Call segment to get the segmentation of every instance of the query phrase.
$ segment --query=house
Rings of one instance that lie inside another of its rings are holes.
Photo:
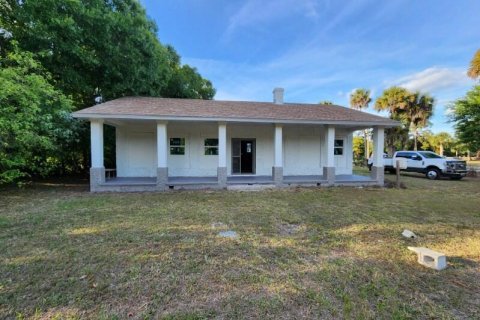
[[[384,139],[384,129],[398,125],[397,121],[335,105],[284,103],[282,87],[273,90],[273,103],[139,97],[126,97],[110,101],[73,113],[73,117],[89,120],[91,124],[91,156],[90,183],[92,192],[111,191],[158,191],[177,188],[224,188],[234,185],[266,184],[279,186],[298,185],[383,185],[384,177],[383,161]],[[352,173],[353,154],[352,149],[353,131],[373,127],[374,158],[371,176],[359,176]],[[115,126],[116,136],[116,168],[107,168],[108,178],[104,166],[103,125]]]

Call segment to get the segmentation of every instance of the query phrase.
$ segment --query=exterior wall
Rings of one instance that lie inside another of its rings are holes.
[[[326,155],[327,151],[324,142],[325,129],[321,127],[291,126],[286,126],[283,133],[284,147],[284,175],[322,175],[326,160]],[[353,133],[349,131],[336,130],[335,139],[340,139],[344,140],[344,150],[343,155],[335,155],[335,174],[352,174],[353,164]]]
[[[214,155],[204,155],[204,139],[209,138],[218,138],[218,125],[215,123],[195,124],[191,124],[168,122],[167,129],[168,139],[173,138],[185,138],[185,155],[172,155],[168,154],[168,174],[173,177],[180,176],[217,176],[218,156]]]
[[[156,132],[156,128],[153,124],[150,126],[131,126],[133,125],[116,127],[116,152],[117,174],[118,177],[157,177]]]
[[[167,126],[168,138],[185,138],[185,155],[168,155],[168,174],[173,177],[180,176],[217,176],[218,156],[212,155],[204,155],[204,138],[218,138],[218,124],[214,123],[198,124],[169,122]],[[157,177],[156,124],[150,125],[124,125],[116,128],[117,172],[118,177]],[[317,126],[283,126],[283,156],[284,162],[283,175],[322,175],[326,152],[323,142],[324,128]],[[232,138],[251,138],[256,140],[256,175],[271,176],[274,163],[274,125],[234,124],[227,124],[227,173],[230,177],[232,171],[231,144]],[[344,139],[344,151],[342,156],[335,156],[335,174],[352,174],[352,132],[336,130],[336,139]]]
[[[227,172],[230,176],[232,172],[232,150],[231,146],[232,138],[243,138],[247,139],[251,138],[256,140],[255,160],[256,158],[255,171],[255,175],[265,175],[272,176],[272,169],[274,162],[274,125],[251,125],[231,124],[227,124]]]

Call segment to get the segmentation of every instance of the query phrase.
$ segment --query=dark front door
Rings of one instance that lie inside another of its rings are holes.
[[[255,139],[232,139],[232,174],[255,174]]]

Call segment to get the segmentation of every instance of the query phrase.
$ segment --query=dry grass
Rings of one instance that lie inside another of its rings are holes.
[[[0,193],[0,318],[68,318],[123,319],[164,318],[168,319],[303,318],[421,319],[480,318],[480,179],[430,181],[412,175],[401,177],[408,189],[346,188],[299,189],[255,192],[175,192],[164,194],[89,194],[83,186],[39,186],[18,190],[6,190]],[[415,256],[405,248],[409,245],[426,246],[448,254],[449,269],[439,272],[417,265]],[[230,229],[239,233],[239,239],[219,238],[217,232]],[[405,227],[420,235],[417,240],[406,240],[399,235]]]

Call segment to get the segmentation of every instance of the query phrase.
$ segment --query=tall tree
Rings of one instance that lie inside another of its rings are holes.
[[[100,95],[104,101],[128,95],[162,96],[167,97],[212,99],[216,92],[210,81],[206,80],[193,68],[187,65],[182,65],[178,54],[170,47],[162,45],[157,37],[157,28],[154,22],[147,17],[145,10],[138,0],[0,0],[0,24],[3,36],[8,35],[18,42],[18,50],[35,53],[32,58],[48,72],[49,76],[45,78],[54,88],[70,98],[76,109],[95,105],[95,98]],[[88,168],[89,150],[88,124],[73,127],[81,138],[70,141],[69,152],[66,156],[71,168],[83,160],[83,168]],[[0,54],[10,51],[9,44],[0,35]],[[107,131],[106,142],[110,139]]]
[[[427,126],[429,120],[433,114],[434,99],[427,94],[422,94],[417,92],[412,94],[412,98],[408,100],[411,102],[408,107],[403,111],[403,115],[410,124],[410,128],[413,132],[414,140],[414,150],[417,151],[417,146],[418,130]]]
[[[49,83],[50,76],[33,57],[33,53],[21,52],[15,50],[0,59],[0,183],[14,182],[20,178],[32,175],[46,175],[62,165],[62,155],[68,142],[76,138],[75,131],[75,123],[70,116],[73,106],[72,101],[66,97]]]
[[[361,89],[356,89],[350,96],[350,107],[353,109],[358,110],[362,110],[368,108],[369,104],[372,100],[370,96],[370,90],[366,89],[362,89],[360,88]],[[369,132],[367,128],[363,131],[364,137],[365,155],[365,159],[368,159],[369,155],[368,136]]]
[[[400,87],[392,87],[385,90],[384,91],[381,96],[376,99],[374,107],[376,111],[388,111],[391,119],[403,122],[401,127],[390,128],[385,130],[386,142],[388,146],[390,156],[398,148],[403,149],[408,139],[408,133],[409,125],[401,116],[402,111],[406,109],[409,104],[412,97],[408,90]]]
[[[417,151],[417,143],[418,129],[426,127],[428,125],[428,121],[433,113],[434,100],[430,95],[417,92],[413,93],[404,88],[398,87],[391,87],[383,92],[383,94],[376,100],[375,109],[378,111],[388,110],[391,118],[402,122],[403,126],[403,130],[389,130],[388,132],[396,136],[402,141],[408,141],[404,137],[400,139],[398,135],[399,133],[408,134],[409,130],[412,129],[414,138],[414,147]]]
[[[475,79],[480,78],[480,49],[478,50],[477,50],[473,57],[471,61],[470,66],[467,73],[470,78]]]
[[[460,142],[466,144],[470,151],[480,151],[480,85],[477,85],[467,92],[466,97],[456,100],[451,107],[451,119],[455,124],[456,134]]]

